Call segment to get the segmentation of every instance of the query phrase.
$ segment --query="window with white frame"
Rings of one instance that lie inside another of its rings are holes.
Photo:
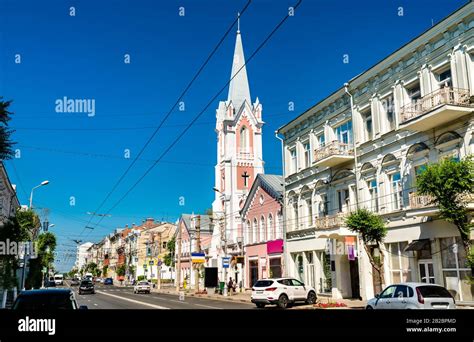
[[[391,93],[382,99],[381,98],[382,105],[384,109],[387,121],[389,125],[388,129],[392,130],[396,129],[395,128],[395,107],[394,98],[392,93]]]
[[[378,196],[378,188],[376,179],[372,179],[368,181],[367,182],[368,189],[369,195],[369,206],[370,210],[374,212],[378,212],[379,207]]]
[[[406,86],[406,91],[409,98],[412,103],[416,102],[417,100],[421,99],[421,89],[419,80],[417,80],[413,82]]]
[[[311,197],[307,199],[306,200],[306,209],[307,219],[308,227],[311,227],[313,224],[313,215],[312,202]]]
[[[268,217],[267,224],[267,232],[268,240],[274,240],[275,237],[274,234],[273,217],[271,213],[270,213]]]
[[[434,73],[436,78],[438,82],[439,88],[450,87],[452,87],[452,76],[451,72],[450,63],[447,63],[446,65],[438,70]]]
[[[465,250],[460,236],[456,237],[440,238],[440,243],[442,270],[444,285],[456,300],[467,301],[472,301],[474,298],[474,286],[470,284],[468,279],[471,274],[471,269],[468,267]]]
[[[308,140],[307,142],[303,143],[304,153],[304,168],[306,168],[310,167],[311,163],[311,155],[310,144]]]
[[[399,171],[396,172],[388,175],[391,188],[391,199],[390,197],[392,211],[393,210],[400,210],[403,205],[403,196],[402,192],[401,175]]]
[[[338,211],[341,212],[347,212],[349,207],[349,189],[342,189],[337,191],[338,203]]]
[[[318,215],[319,217],[323,217],[328,215],[328,199],[327,194],[321,194],[320,197],[320,201],[318,207],[319,212]]]
[[[324,134],[321,134],[317,136],[317,138],[319,145],[320,148],[325,146],[325,138]]]
[[[262,216],[260,220],[259,240],[260,242],[265,241],[265,218]]]
[[[294,148],[290,150],[290,173],[294,173],[297,172],[297,153],[296,148]]]
[[[335,130],[336,137],[339,142],[347,145],[351,145],[352,143],[352,121],[350,120],[336,127]]]
[[[257,236],[258,232],[258,223],[256,218],[255,217],[253,221],[252,236],[252,243],[256,243],[258,238]]]
[[[405,252],[404,250],[408,244],[408,242],[399,242],[391,243],[387,244],[387,251],[389,255],[391,279],[391,283],[410,282],[412,278],[409,259],[412,257],[411,252]]]
[[[369,141],[373,139],[373,129],[372,114],[370,108],[369,109],[363,112],[362,115],[363,122],[364,128],[365,141]]]

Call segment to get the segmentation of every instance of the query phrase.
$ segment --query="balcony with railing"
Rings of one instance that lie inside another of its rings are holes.
[[[319,148],[314,150],[314,164],[317,166],[321,166],[332,167],[340,164],[350,160],[354,160],[354,150],[352,144],[348,144],[335,140]]]
[[[237,158],[243,160],[250,160],[254,159],[254,155],[250,148],[239,148],[237,152]]]
[[[317,229],[331,229],[338,228],[344,226],[345,226],[345,220],[347,217],[348,213],[338,213],[334,215],[328,215],[320,217],[316,217],[315,220],[315,225]]]
[[[402,107],[400,111],[400,128],[421,131],[425,131],[444,124],[465,115],[472,113],[473,107],[470,96],[469,90],[449,87],[444,87],[424,96],[417,100]]]

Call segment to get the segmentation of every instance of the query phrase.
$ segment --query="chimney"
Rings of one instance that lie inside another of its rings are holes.
[[[153,227],[154,223],[154,219],[152,218],[147,218],[145,224],[146,228],[149,228]]]

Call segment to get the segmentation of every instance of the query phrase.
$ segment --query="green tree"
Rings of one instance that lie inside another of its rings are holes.
[[[121,277],[125,275],[126,269],[126,268],[125,264],[121,264],[123,265],[118,266],[116,272],[117,276]]]
[[[176,240],[174,236],[168,241],[167,245],[167,249],[170,251],[165,255],[164,260],[164,262],[166,266],[170,267],[174,267],[175,254],[176,244]]]
[[[0,256],[0,288],[10,289],[18,285],[16,275],[16,271],[19,265],[15,254],[2,253]],[[17,216],[14,216],[5,222],[1,228],[0,226],[0,240],[6,244],[7,242],[14,243],[18,246],[22,242],[27,241],[29,237],[29,231],[19,224]]]
[[[4,101],[2,96],[0,98],[0,159],[3,160],[11,159],[14,155],[13,146],[15,143],[11,141],[11,135],[14,131],[8,128],[8,124],[11,119],[11,114],[13,114],[9,111],[9,107],[12,101]]]
[[[29,232],[29,238],[34,239],[38,233],[41,227],[41,223],[38,215],[31,209],[24,210],[18,209],[16,213],[16,217],[20,226],[23,231],[25,230]]]
[[[474,266],[474,256],[471,246],[470,233],[473,226],[471,222],[471,218],[466,205],[472,200],[472,195],[474,192],[474,159],[470,156],[459,161],[455,160],[451,158],[447,158],[437,163],[429,164],[417,177],[417,190],[419,194],[432,196],[432,202],[437,204],[439,209],[440,218],[455,225],[459,231],[467,257],[468,264],[472,267]]]
[[[365,209],[359,209],[348,216],[345,221],[348,229],[359,234],[362,238],[364,246],[372,266],[377,272],[380,278],[381,284],[385,284],[383,271],[384,259],[381,246],[387,233],[387,229],[381,217],[372,212]],[[375,256],[371,246],[376,246],[380,252],[378,257]]]
[[[39,235],[36,241],[35,246],[35,250],[37,255],[37,259],[30,259],[30,267],[28,275],[25,286],[27,288],[40,288],[42,281],[42,268],[51,268],[54,261],[54,252],[57,244],[55,235],[51,232],[47,232]]]
[[[106,264],[104,267],[103,265],[102,272],[103,277],[107,277],[108,267]]]

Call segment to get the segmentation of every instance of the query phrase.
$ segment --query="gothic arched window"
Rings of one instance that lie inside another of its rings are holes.
[[[240,130],[240,151],[243,152],[249,152],[249,131],[247,127],[246,126],[242,126]]]

